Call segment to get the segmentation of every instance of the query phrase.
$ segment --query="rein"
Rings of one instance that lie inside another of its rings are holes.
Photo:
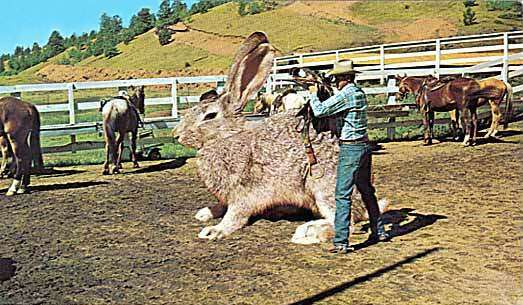
[[[318,160],[316,157],[310,138],[310,128],[312,121],[313,116],[312,109],[308,102],[303,109],[298,112],[296,116],[300,116],[303,118],[298,123],[295,128],[296,131],[301,133],[301,140],[302,140],[307,158],[307,164],[304,171],[303,178],[303,183],[305,183],[307,177],[317,180],[323,177],[325,173],[323,169],[322,169],[320,174],[316,176],[313,175],[312,168],[314,165],[318,164]],[[308,85],[313,85],[326,86],[324,81],[322,77],[318,75],[311,71],[307,71],[314,79],[307,78],[295,77],[293,81],[299,85],[308,89]],[[326,91],[332,91],[327,89]],[[303,121],[303,127],[301,125]]]

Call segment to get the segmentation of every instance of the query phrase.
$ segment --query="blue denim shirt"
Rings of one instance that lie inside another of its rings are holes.
[[[316,117],[324,117],[334,115],[336,119],[337,133],[339,136],[340,140],[355,140],[367,136],[367,129],[368,125],[367,118],[367,102],[365,94],[362,89],[352,83],[347,85],[334,95],[321,103],[316,94],[310,94],[310,102],[313,112]]]

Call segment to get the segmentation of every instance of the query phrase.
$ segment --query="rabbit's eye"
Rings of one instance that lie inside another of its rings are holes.
[[[207,113],[204,118],[203,121],[212,120],[212,119],[216,118],[217,114],[217,112],[210,112],[212,113]]]

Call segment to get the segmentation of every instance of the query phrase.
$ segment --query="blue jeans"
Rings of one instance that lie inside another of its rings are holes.
[[[384,229],[380,219],[380,213],[374,188],[371,181],[371,169],[372,155],[371,146],[367,143],[361,143],[347,144],[341,143],[338,161],[335,197],[336,206],[335,221],[335,235],[333,241],[335,245],[349,245],[349,230],[352,204],[351,197],[355,185],[361,194],[364,203],[369,215],[371,231],[375,234]]]

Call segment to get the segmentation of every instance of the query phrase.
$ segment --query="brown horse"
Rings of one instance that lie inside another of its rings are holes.
[[[31,161],[35,155],[35,165],[38,169],[43,167],[43,162],[40,143],[40,119],[39,114],[35,106],[30,103],[22,101],[13,97],[5,97],[0,99],[0,146],[2,150],[2,167],[0,171],[4,172],[6,167],[9,150],[12,150],[15,167],[14,179],[6,194],[8,196],[26,193],[30,182]]]
[[[507,128],[510,118],[512,110],[512,89],[511,85],[495,78],[489,78],[482,80],[478,81],[481,91],[476,94],[481,95],[487,93],[491,97],[488,101],[490,105],[492,114],[492,122],[488,132],[484,138],[493,137],[496,135],[497,131],[501,118],[500,106],[504,99],[506,99],[505,113],[504,122],[504,128]]]
[[[419,93],[416,99],[416,103],[420,109],[423,115],[424,133],[424,141],[427,145],[432,143],[433,131],[434,112],[445,112],[455,110],[461,114],[461,125],[464,130],[465,136],[463,143],[465,145],[469,144],[474,145],[476,140],[477,126],[477,108],[492,97],[492,92],[485,90],[481,90],[479,83],[476,80],[468,78],[459,78],[445,82],[425,80]]]
[[[438,81],[438,79],[432,75],[422,76],[401,76],[397,75],[395,78],[398,84],[399,91],[396,95],[396,99],[402,100],[410,93],[417,97],[420,92],[422,85],[425,81],[432,82]],[[450,126],[454,139],[457,140],[460,138],[460,129],[458,121],[459,119],[459,113],[455,109],[449,112],[451,122]],[[456,78],[450,77],[439,79],[440,82],[446,82],[452,80]]]
[[[104,136],[106,144],[106,159],[104,166],[103,175],[109,174],[109,163],[113,163],[112,174],[120,173],[124,138],[127,133],[131,132],[131,157],[135,168],[139,167],[136,155],[136,145],[138,129],[141,122],[139,114],[144,114],[144,104],[145,96],[143,86],[137,89],[130,97],[125,92],[121,92],[119,96],[114,98],[102,105],[103,123]],[[118,131],[118,136],[115,135]]]

